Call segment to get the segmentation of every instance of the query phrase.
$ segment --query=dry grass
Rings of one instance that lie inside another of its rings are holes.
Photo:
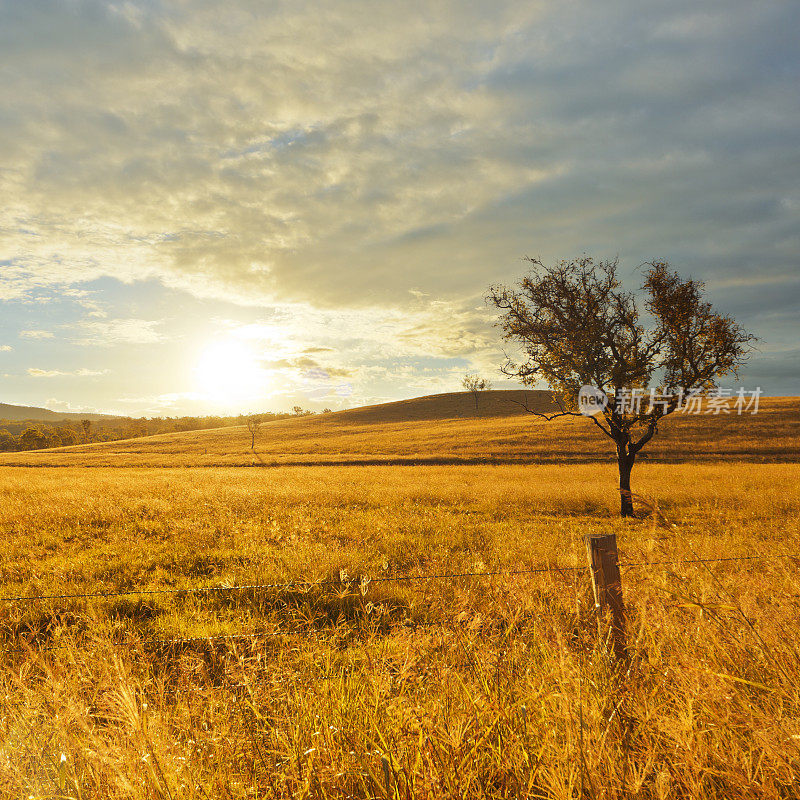
[[[293,464],[298,465],[360,463],[589,463],[612,460],[614,446],[589,420],[570,418],[547,422],[531,417],[512,401],[522,399],[523,392],[495,392],[482,394],[477,413],[469,393],[448,394],[323,415],[265,423],[258,436],[257,457],[250,452],[250,436],[243,427],[170,434],[123,441],[23,453],[0,454],[0,465],[61,466],[216,466]],[[800,450],[800,400],[796,398],[765,398],[757,415],[696,415],[674,414],[662,423],[660,432],[643,453],[652,461],[797,461]],[[533,408],[549,407],[542,393],[528,393]]]
[[[308,587],[0,604],[0,642],[5,649],[0,673],[0,796],[102,798],[576,797],[586,798],[796,798],[800,751],[799,562],[786,559],[704,565],[676,563],[683,558],[800,552],[798,465],[643,465],[637,468],[637,490],[656,499],[675,529],[651,519],[624,524],[615,518],[612,465],[147,470],[2,469],[3,596],[151,587],[330,581]],[[363,584],[360,578],[583,565],[583,535],[616,530],[623,562],[666,561],[662,566],[623,568],[633,660],[623,693],[595,636],[585,574],[567,570],[535,574]],[[247,632],[284,632],[281,636],[163,644],[155,640]]]

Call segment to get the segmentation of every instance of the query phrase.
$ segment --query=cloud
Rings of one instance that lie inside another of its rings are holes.
[[[81,345],[106,346],[112,346],[118,344],[149,344],[161,341],[165,336],[157,329],[161,324],[160,320],[128,319],[84,320],[77,326],[81,333],[76,343]]]
[[[401,293],[475,290],[529,247],[544,255],[567,256],[586,247],[650,255],[652,248],[713,272],[743,272],[758,252],[765,272],[786,270],[798,199],[791,157],[797,120],[795,30],[800,12],[789,4],[730,3],[723,17],[685,1],[648,8],[629,2],[556,4],[415,2],[376,9],[373,3],[251,3],[124,4],[93,1],[76,4],[3,3],[4,56],[15,68],[1,91],[5,130],[1,189],[12,200],[2,213],[7,292],[18,293],[33,285],[75,283],[110,274],[128,282],[153,277],[201,295],[259,302],[280,297],[324,303],[395,302]]]
[[[93,407],[81,405],[76,406],[66,401],[60,400],[56,398],[50,398],[43,403],[43,407],[53,411],[67,413],[103,413],[102,410]]]
[[[21,338],[36,339],[51,339],[55,336],[51,331],[43,330],[37,330],[22,330],[18,333]]]
[[[262,320],[239,326],[233,321],[227,323],[230,335],[255,341],[272,362],[282,359],[282,364],[297,366],[303,358],[325,368],[339,367],[345,357],[349,363],[360,363],[366,360],[401,357],[460,358],[489,350],[498,351],[499,338],[492,328],[494,316],[481,297],[473,295],[446,300],[418,298],[406,308],[366,307],[320,308],[311,303],[282,303],[269,306],[264,309],[268,316]]]
[[[353,373],[352,369],[340,367],[323,366],[316,360],[306,356],[290,359],[285,358],[271,361],[264,361],[262,364],[263,368],[271,370],[287,370],[299,372],[313,376],[317,378],[351,377]]]
[[[197,414],[208,415],[211,411],[206,398],[194,392],[168,392],[160,394],[118,397],[114,402],[122,409],[119,413],[126,415],[141,416],[173,416],[191,414]]]
[[[634,266],[651,257],[666,257],[681,271],[707,280],[714,301],[769,340],[782,337],[789,323],[777,313],[799,303],[797,227],[800,177],[795,142],[800,110],[796,41],[800,7],[771,0],[756,4],[734,0],[722,11],[685,0],[643,6],[630,0],[521,3],[516,0],[412,0],[402,3],[231,0],[223,6],[210,0],[54,3],[0,1],[0,59],[9,76],[1,85],[0,190],[7,201],[0,210],[0,300],[23,303],[49,290],[70,294],[89,313],[72,341],[81,345],[152,344],[165,340],[164,328],[146,306],[117,311],[116,320],[83,294],[87,283],[111,276],[124,287],[148,280],[204,298],[264,309],[263,322],[237,334],[268,347],[272,360],[314,356],[322,369],[369,370],[381,360],[436,358],[486,371],[499,345],[479,299],[489,284],[518,278],[524,253],[550,260],[589,252],[601,257],[620,253],[630,288],[640,281]]]
[[[44,370],[36,368],[27,368],[27,374],[32,377],[42,378],[65,377],[93,377],[108,374],[109,370],[100,370],[80,369],[72,371],[52,370]]]
[[[397,341],[410,353],[440,357],[465,357],[477,355],[488,350],[497,351],[498,335],[491,329],[495,314],[485,307],[475,305],[475,298],[471,302],[433,301],[427,304],[410,317],[410,324],[397,331]]]
[[[13,347],[9,345],[0,345],[0,352],[9,352],[13,350]]]

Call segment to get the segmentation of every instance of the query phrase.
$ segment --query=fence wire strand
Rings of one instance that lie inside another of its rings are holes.
[[[579,571],[588,569],[587,565],[566,565],[562,566],[541,566],[529,569],[394,576],[382,576],[376,577],[360,576],[349,579],[313,581],[312,580],[278,583],[204,586],[200,587],[168,587],[153,589],[136,589],[107,592],[74,593],[43,595],[25,595],[0,597],[0,603],[30,603],[49,600],[84,599],[104,599],[121,597],[214,593],[265,590],[303,589],[307,592],[317,587],[362,585],[430,580],[452,580],[462,578],[506,577],[556,572]],[[657,561],[619,562],[620,567],[662,566],[675,564],[712,563],[743,561],[763,561],[785,559],[800,559],[800,554],[778,554],[770,556],[764,555],[716,558],[668,559]]]
[[[75,593],[55,595],[25,595],[0,598],[0,603],[30,603],[47,600],[115,598],[115,597],[190,594],[301,588],[307,592],[318,587],[330,586],[360,588],[363,594],[369,584],[431,580],[452,580],[462,578],[477,578],[571,572],[575,573],[591,569],[588,565],[567,565],[563,566],[543,566],[522,570],[499,570],[479,572],[441,573],[418,575],[369,577],[360,577],[349,579],[261,584],[251,584],[177,588],[140,589],[111,592]],[[165,639],[150,639],[137,642],[121,642],[116,644],[134,646],[171,646],[201,642],[230,641],[283,636],[308,636],[308,632],[299,630],[282,630],[278,631],[262,631],[240,634],[223,634]],[[620,567],[630,568],[687,564],[704,564],[749,561],[771,561],[783,559],[800,559],[800,554],[780,554],[713,558],[669,559],[654,561],[619,562]],[[423,627],[462,627],[449,620],[419,621],[406,619],[389,625],[389,629],[402,629],[411,630]],[[59,649],[61,645],[38,647],[36,641],[29,641],[26,648],[7,649],[0,652],[9,653],[26,652],[34,647],[39,652]],[[526,615],[520,619],[527,619],[531,615]]]
[[[360,587],[363,592],[370,583],[405,582],[427,580],[451,580],[459,578],[471,578],[527,575],[549,573],[578,572],[591,569],[588,565],[567,565],[563,566],[544,566],[523,570],[501,570],[478,572],[444,573],[402,576],[362,577],[349,580],[302,581],[286,583],[151,589],[141,589],[116,592],[97,592],[78,594],[46,595],[28,595],[0,598],[0,603],[30,603],[43,600],[111,598],[129,596],[149,596],[163,594],[189,594],[274,589],[303,588],[306,592],[321,586]],[[214,634],[206,636],[180,637],[169,639],[151,639],[135,642],[120,642],[116,644],[134,646],[172,646],[200,642],[231,641],[284,636],[308,636],[308,632],[299,630],[283,630],[279,631],[262,631],[240,634]],[[714,558],[670,559],[656,561],[620,562],[618,566],[628,568],[685,564],[703,564],[748,561],[771,561],[783,559],[800,559],[800,554],[781,554]],[[463,627],[450,620],[418,621],[406,619],[389,625],[389,629],[400,629],[411,630],[424,627]],[[28,648],[7,649],[0,651],[8,654],[26,652],[34,647],[39,652],[59,649],[61,645],[38,647],[36,641],[27,641]],[[528,619],[532,615],[525,615],[517,621]]]

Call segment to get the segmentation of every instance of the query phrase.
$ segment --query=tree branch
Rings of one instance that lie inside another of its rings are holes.
[[[506,400],[519,406],[532,415],[542,418],[548,421],[561,417],[568,416],[584,416],[578,412],[565,411],[558,400],[554,398],[555,402],[559,405],[560,411],[551,415],[536,411],[530,408],[527,404],[527,402],[522,403],[512,398],[505,398]]]
[[[610,438],[614,439],[614,436],[611,431],[607,428],[598,420],[596,416],[591,416],[590,419]]]
[[[563,406],[557,398],[553,398],[556,403],[559,407],[559,412],[549,415],[542,412],[533,411],[526,403],[521,403],[510,397],[505,399],[523,408],[526,412],[543,419],[549,421],[562,417],[570,416],[575,417],[585,417],[587,416],[579,412],[575,412],[564,410]],[[610,430],[603,425],[594,415],[588,418],[603,431],[608,437],[613,439],[614,437]]]

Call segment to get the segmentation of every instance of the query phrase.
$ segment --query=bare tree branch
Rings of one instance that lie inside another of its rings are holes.
[[[520,402],[509,397],[505,400],[519,406],[531,415],[542,418],[548,421],[561,417],[568,416],[572,416],[579,417],[583,415],[578,412],[575,412],[562,410],[556,413],[548,415],[548,414],[531,409],[527,404],[527,402]]]

